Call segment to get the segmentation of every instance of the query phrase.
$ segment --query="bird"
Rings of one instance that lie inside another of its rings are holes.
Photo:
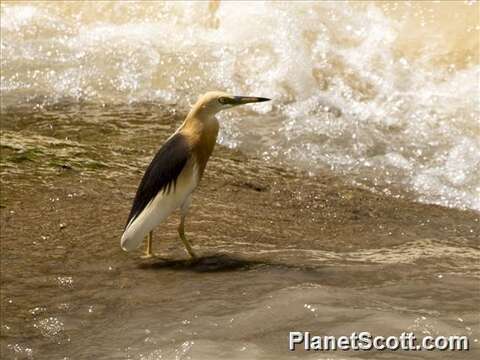
[[[193,105],[182,124],[166,141],[160,148],[146,169],[136,192],[130,212],[120,242],[121,248],[125,251],[131,251],[140,247],[144,238],[146,242],[143,258],[153,258],[152,246],[153,230],[174,211],[180,207],[180,222],[178,228],[178,234],[192,261],[198,258],[185,234],[185,221],[191,201],[192,193],[198,185],[204,173],[208,161],[215,146],[219,129],[219,122],[214,116],[220,111],[244,104],[263,102],[272,100],[264,97],[240,96],[234,96],[222,91],[210,91],[198,97],[197,102]]]

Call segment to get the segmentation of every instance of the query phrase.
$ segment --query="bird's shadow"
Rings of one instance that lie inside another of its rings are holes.
[[[157,257],[148,262],[142,263],[138,265],[139,268],[149,270],[171,269],[198,272],[218,272],[239,271],[246,270],[264,265],[274,265],[272,264],[268,264],[264,261],[252,260],[228,254],[219,254],[217,255],[204,256],[195,260],[185,259],[170,259]]]

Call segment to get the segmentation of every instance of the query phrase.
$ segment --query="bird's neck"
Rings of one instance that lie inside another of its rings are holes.
[[[199,166],[199,172],[200,178],[203,173],[207,162],[212,152],[216,142],[219,128],[219,124],[213,115],[207,116],[203,113],[190,113],[187,117],[179,130],[180,133],[184,135],[191,147]]]
[[[215,142],[219,127],[219,124],[214,115],[207,116],[203,113],[189,113],[179,130],[190,138],[191,138],[193,142],[202,142],[206,140]]]
[[[197,103],[192,108],[188,114],[183,124],[182,123],[182,128],[193,135],[195,134],[199,136],[201,135],[203,136],[213,134],[215,135],[215,141],[218,130],[219,124],[215,117],[216,111],[212,110],[212,107],[207,107]]]

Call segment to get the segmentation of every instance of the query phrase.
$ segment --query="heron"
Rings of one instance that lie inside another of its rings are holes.
[[[153,229],[169,216],[174,211],[180,207],[180,222],[178,228],[178,234],[192,261],[198,258],[185,234],[185,220],[191,201],[192,193],[199,184],[215,145],[219,129],[219,123],[215,116],[219,111],[231,108],[239,105],[269,101],[270,99],[262,97],[242,96],[235,96],[219,91],[210,91],[199,97],[180,126],[166,141],[160,148],[147,168],[139,185],[121,239],[121,248],[126,251],[131,251],[140,247],[144,238],[146,243],[143,259],[153,257],[152,247]]]

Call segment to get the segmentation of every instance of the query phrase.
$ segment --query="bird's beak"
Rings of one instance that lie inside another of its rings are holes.
[[[232,100],[232,105],[241,105],[249,103],[253,103],[269,101],[272,99],[261,97],[254,97],[238,96],[234,96]]]

